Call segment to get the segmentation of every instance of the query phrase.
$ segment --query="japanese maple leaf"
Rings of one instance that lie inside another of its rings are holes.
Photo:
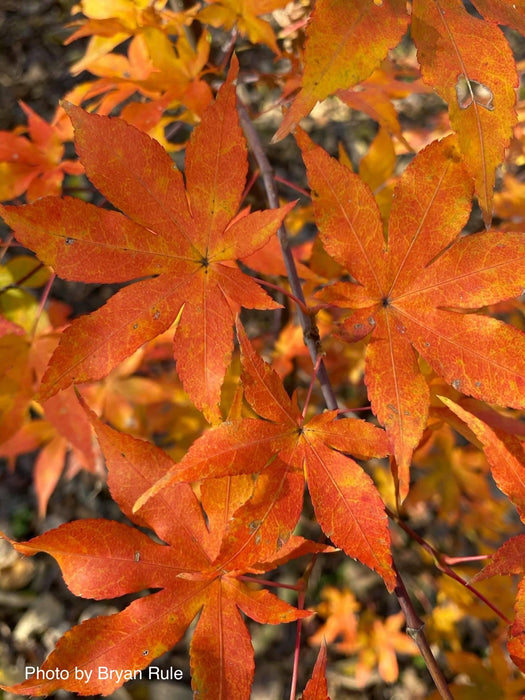
[[[405,614],[401,611],[388,617],[384,620],[374,618],[370,630],[360,635],[362,646],[356,666],[356,680],[359,685],[364,686],[371,673],[373,666],[377,665],[379,674],[383,680],[389,683],[393,683],[397,680],[399,673],[397,658],[397,653],[415,655],[419,653],[416,643],[405,632],[400,631],[405,624]]]
[[[392,60],[384,60],[380,68],[373,72],[371,76],[353,88],[338,90],[336,94],[344,102],[353,109],[364,112],[378,123],[382,129],[387,129],[389,133],[395,136],[409,151],[413,150],[409,143],[404,138],[396,109],[392,101],[394,99],[401,99],[415,93],[419,94],[430,92],[430,88],[424,84],[419,76],[419,69],[408,67],[399,68]]]
[[[500,0],[480,0],[477,7],[481,13],[487,11],[486,21],[467,12],[462,0],[413,0],[411,10],[411,34],[417,49],[423,80],[434,88],[448,104],[451,124],[458,134],[460,148],[476,185],[476,192],[488,227],[491,219],[495,168],[502,161],[516,122],[515,95],[518,79],[511,49],[502,32],[491,20],[506,22],[519,27],[519,10]],[[366,79],[401,38],[407,26],[406,3],[401,0],[385,0],[377,3],[370,0],[318,0],[309,27],[304,59],[305,65],[301,90],[292,104],[274,138],[284,138],[317,103],[338,90],[350,88]]]
[[[319,651],[312,675],[306,686],[303,694],[301,700],[329,700],[326,676],[326,668],[327,658],[326,643],[323,642]]]
[[[509,26],[515,29],[525,35],[525,4],[524,0],[519,0],[509,3],[504,0],[474,0],[474,4],[481,15],[495,23]]]
[[[273,29],[270,24],[259,18],[260,15],[271,13],[275,9],[283,8],[287,4],[286,0],[208,0],[207,5],[198,14],[198,20],[216,27],[224,27],[229,32],[235,24],[242,34],[247,36],[252,43],[266,43],[275,53],[280,54]]]
[[[320,235],[327,252],[351,274],[358,284],[343,282],[324,289],[322,299],[354,311],[342,328],[351,341],[370,335],[366,353],[365,380],[374,413],[387,429],[397,462],[400,496],[405,498],[409,485],[409,462],[426,424],[430,391],[418,363],[417,351],[441,377],[458,390],[488,402],[519,408],[525,407],[525,334],[502,322],[470,311],[520,294],[525,285],[525,236],[521,233],[486,232],[459,238],[470,211],[471,185],[453,136],[431,144],[414,159],[396,186],[386,242],[379,210],[367,185],[300,132],[297,136],[307,168]]]
[[[41,398],[46,399],[72,383],[101,378],[146,341],[162,333],[180,316],[174,344],[177,369],[186,391],[209,420],[218,420],[220,391],[233,346],[232,324],[239,307],[270,309],[279,306],[264,293],[254,280],[239,270],[234,261],[251,254],[271,238],[290,207],[236,216],[244,187],[247,168],[247,154],[236,111],[235,79],[239,67],[235,58],[226,82],[194,132],[186,151],[186,188],[183,177],[159,143],[120,120],[89,114],[71,104],[68,109],[75,126],[77,150],[92,182],[121,212],[104,210],[76,199],[46,198],[26,207],[3,207],[2,216],[15,229],[17,238],[64,278],[101,283],[141,280],[121,290],[95,313],[76,319],[64,333],[43,379]]]
[[[45,311],[31,290],[43,287],[50,277],[49,270],[31,256],[27,255],[12,258],[0,267],[0,318],[17,329],[0,336],[0,456],[8,459],[13,465],[18,455],[40,449],[34,465],[33,481],[38,501],[39,516],[45,515],[48,500],[63,470],[66,453],[70,451],[68,475],[71,479],[81,467],[93,472],[99,471],[99,461],[94,450],[92,428],[79,404],[72,387],[59,392],[39,407],[34,401],[38,386],[52,354],[56,347],[69,310],[64,304],[50,301]]]
[[[202,71],[208,60],[210,47],[207,36],[204,32],[194,46],[184,34],[177,38],[176,51],[172,42],[163,31],[151,28],[147,33],[139,33],[131,39],[127,48],[127,55],[111,53],[92,60],[89,71],[99,77],[95,80],[79,84],[65,96],[64,101],[79,105],[89,102],[89,111],[108,116],[117,109],[121,118],[156,139],[167,151],[180,150],[182,145],[169,142],[165,135],[165,128],[177,118],[167,115],[166,110],[175,110],[182,105],[200,118],[213,98],[211,88],[202,78]],[[143,97],[139,100],[129,98],[138,92]],[[177,119],[188,119],[179,113]]]
[[[273,140],[282,139],[297,126],[301,118],[307,115],[317,103],[342,88],[349,88],[368,78],[386,56],[388,50],[398,44],[406,30],[408,19],[404,0],[383,0],[380,4],[369,0],[318,0],[308,28],[304,59],[305,65],[301,89],[291,106]]]
[[[474,414],[445,397],[439,397],[444,404],[463,421],[466,423],[481,443],[490,466],[494,480],[502,492],[506,494],[511,501],[516,507],[521,520],[525,523],[525,485],[523,476],[525,467],[525,445],[517,437],[492,428]]]
[[[41,518],[45,517],[49,499],[55,488],[64,469],[68,451],[69,459],[66,477],[71,480],[80,469],[85,469],[100,476],[105,476],[93,441],[92,428],[79,404],[72,387],[60,392],[43,404],[43,419],[31,420],[26,412],[25,421],[14,435],[0,445],[0,456],[9,459],[12,463],[21,454],[38,451],[33,470],[33,484],[38,504],[38,513]]]
[[[317,519],[326,535],[347,553],[378,572],[391,591],[395,585],[395,576],[392,567],[388,524],[382,500],[372,480],[358,464],[343,453],[349,453],[365,457],[384,456],[387,452],[386,433],[372,425],[357,419],[337,419],[337,411],[328,411],[306,421],[300,411],[295,397],[289,398],[277,373],[256,353],[238,321],[237,332],[241,348],[242,382],[246,399],[263,420],[248,418],[222,424],[199,438],[180,461],[152,488],[139,499],[135,507],[140,507],[167,484],[222,476],[264,472],[276,457],[286,463],[293,473],[305,473]]]
[[[133,102],[122,109],[122,117],[130,123],[139,126],[131,117],[146,110],[151,122],[156,112],[158,121],[169,105],[172,109],[182,102],[188,107],[203,105],[197,112],[200,117],[212,98],[211,88],[200,77],[209,57],[210,44],[205,34],[193,45],[184,34],[178,37],[176,46],[161,29],[150,28],[147,33],[141,33],[131,39],[127,51],[127,57],[120,54],[110,53],[90,62],[90,72],[100,79],[83,85],[80,89],[84,90],[83,101],[105,93],[96,111],[100,114],[109,114],[115,106],[121,104],[137,91],[148,98],[154,98],[155,102]],[[78,100],[70,100],[77,104]]]
[[[247,572],[258,574],[300,555],[328,549],[290,534],[299,516],[301,483],[278,464],[259,480],[246,479],[229,489],[220,487],[206,501],[210,518],[209,531],[200,504],[189,485],[183,483],[166,488],[135,515],[131,507],[140,494],[172,467],[173,461],[159,448],[110,428],[90,414],[109,468],[108,483],[112,496],[135,525],[152,528],[165,544],[158,543],[136,528],[110,520],[82,520],[68,523],[24,543],[11,542],[19,552],[29,555],[45,551],[58,561],[69,589],[77,595],[101,600],[148,589],[161,589],[135,600],[120,613],[90,619],[68,631],[40,668],[44,670],[58,668],[71,671],[67,680],[30,678],[9,688],[10,692],[35,695],[48,694],[60,688],[82,694],[109,694],[131,676],[105,678],[97,672],[101,663],[109,669],[135,671],[145,668],[151,661],[173,647],[200,610],[190,649],[193,687],[196,693],[242,700],[249,698],[254,666],[252,642],[240,612],[262,623],[277,624],[310,615],[310,611],[298,610],[266,591],[254,589],[239,578]],[[73,669],[83,669],[85,678],[77,680]],[[90,684],[85,682],[87,671],[93,671]]]
[[[523,674],[525,667],[525,579],[523,575],[525,571],[525,535],[521,534],[510,538],[492,555],[488,564],[474,577],[473,581],[480,581],[495,576],[520,574],[521,578],[519,584],[514,607],[515,615],[513,622],[508,631],[508,651],[513,661]]]
[[[22,101],[20,104],[28,119],[28,136],[20,135],[20,128],[12,132],[0,131],[0,201],[11,200],[26,192],[27,201],[31,202],[47,195],[59,195],[62,190],[62,183],[65,174],[80,174],[84,170],[80,163],[64,158],[64,142],[71,140],[71,136],[61,128],[60,121],[63,110],[59,108],[51,124],[45,121]]]
[[[318,645],[325,641],[331,644],[335,642],[334,648],[338,653],[350,655],[359,649],[358,634],[358,625],[359,619],[357,613],[361,607],[354,595],[348,588],[341,590],[333,586],[325,586],[321,592],[322,602],[317,607],[317,613],[326,620],[313,635],[308,638],[309,645]]]
[[[182,34],[185,26],[190,24],[196,12],[196,8],[180,12],[174,12],[165,8],[166,0],[152,3],[148,0],[90,0],[82,0],[79,8],[88,19],[76,22],[80,27],[67,39],[66,44],[87,36],[91,37],[83,57],[70,68],[71,72],[76,75],[91,67],[91,63],[106,55],[118,45],[137,34],[146,33],[151,29],[162,29],[165,34],[178,37]]]
[[[491,556],[489,561],[484,568],[475,575],[471,582],[481,581],[496,575],[508,575],[521,574],[525,573],[525,535],[521,534],[510,538],[499,547]]]
[[[464,521],[465,511],[475,511],[477,516],[482,504],[491,500],[491,485],[488,478],[488,470],[485,457],[482,452],[471,445],[458,447],[457,437],[449,425],[445,424],[433,431],[428,440],[424,440],[414,455],[413,463],[419,471],[417,480],[411,489],[405,502],[406,512],[411,512],[414,507],[431,504],[433,511],[440,520],[451,525]]]
[[[43,310],[33,291],[42,287],[49,280],[49,271],[31,256],[14,256],[0,267],[0,354],[0,443],[3,447],[23,426],[29,418],[29,409],[37,391],[40,379],[57,341],[51,319],[61,324],[63,320],[56,304],[50,303],[47,310]]]
[[[462,0],[414,0],[412,8],[412,21],[411,34],[416,45],[423,78],[448,103],[451,125],[456,130],[461,151],[475,182],[476,193],[488,227],[492,215],[495,168],[503,159],[505,149],[509,143],[516,120],[515,104],[518,81],[515,64],[509,44],[500,29],[491,22],[475,17],[466,10]],[[479,10],[489,9],[490,4],[479,3]]]

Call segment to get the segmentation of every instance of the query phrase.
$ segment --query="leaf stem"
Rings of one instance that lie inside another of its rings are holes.
[[[12,244],[14,239],[14,236],[11,232],[4,243],[3,241],[0,248],[0,261],[2,261],[5,256],[7,252],[7,251]]]
[[[303,195],[309,199],[311,199],[311,195],[308,191],[301,187],[292,183],[286,179],[279,176],[275,174],[274,176],[274,180]]]
[[[371,411],[371,405],[366,405],[368,406],[350,408],[346,409],[338,409],[338,416],[342,415],[346,413],[355,413],[360,412]]]
[[[56,278],[56,274],[54,272],[48,280],[46,284],[41,297],[33,326],[31,330],[31,338],[35,337],[39,321],[45,305],[49,296],[51,289],[53,283]]]
[[[300,650],[302,630],[302,617],[296,622],[296,637],[295,644],[293,668],[290,693],[290,700],[294,700],[296,695],[298,675]],[[305,598],[309,580],[315,563],[317,559],[317,554],[314,554],[308,564],[301,578],[297,583],[298,591],[298,601],[297,605],[298,609],[304,609]]]
[[[272,289],[286,296],[296,303],[299,308],[306,314],[309,314],[309,310],[307,306],[299,299],[295,295],[283,288],[270,282],[258,277],[253,276],[253,279],[260,284]]]
[[[247,583],[253,583],[258,584],[263,586],[281,588],[297,591],[299,590],[298,584],[293,585],[291,584],[285,584],[280,582],[263,579],[256,578],[252,576],[248,575],[238,575],[237,579]]]
[[[320,354],[317,359],[315,364],[311,381],[309,386],[308,391],[302,412],[302,418],[304,422],[306,414],[310,400],[313,389],[314,383],[316,379],[319,370],[320,362],[322,361],[322,357]]]
[[[36,266],[21,278],[15,282],[13,286],[21,286],[41,269],[45,266],[42,262],[34,261],[37,262]]]
[[[260,174],[258,169],[256,169],[252,174],[252,175],[248,183],[245,188],[241,198],[241,202],[244,202],[249,193],[253,187]]]

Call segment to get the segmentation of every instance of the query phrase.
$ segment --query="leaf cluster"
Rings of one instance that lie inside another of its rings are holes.
[[[8,255],[0,271],[0,453],[13,463],[18,455],[38,448],[35,485],[43,517],[69,451],[69,477],[81,469],[106,475],[109,492],[132,525],[105,520],[75,520],[21,543],[2,535],[24,556],[46,551],[56,559],[72,593],[97,600],[145,592],[119,613],[90,620],[68,631],[40,668],[96,671],[102,656],[105,666],[138,672],[176,644],[196,618],[190,649],[193,689],[197,697],[249,698],[254,674],[254,653],[243,615],[265,625],[304,620],[304,594],[314,562],[339,550],[375,572],[403,610],[383,617],[368,609],[358,634],[356,598],[332,591],[324,626],[309,638],[318,644],[323,633],[335,651],[356,656],[356,682],[365,684],[376,664],[385,683],[398,678],[396,654],[423,655],[442,697],[450,696],[398,567],[403,548],[423,551],[421,568],[433,566],[433,591],[424,594],[430,635],[449,645],[451,677],[463,663],[474,683],[484,678],[480,664],[456,647],[457,624],[474,599],[490,609],[495,630],[486,632],[498,678],[503,678],[497,647],[508,619],[498,602],[476,584],[497,575],[523,574],[523,535],[507,522],[513,507],[524,522],[525,337],[518,299],[525,287],[525,239],[519,173],[525,149],[516,111],[517,66],[500,24],[524,32],[525,7],[493,0],[475,0],[476,14],[458,0],[413,0],[408,15],[405,0],[318,0],[312,12],[306,3],[215,1],[175,12],[165,3],[84,1],[70,41],[89,36],[86,52],[71,70],[94,75],[68,94],[49,125],[27,106],[28,131],[0,132],[0,214],[18,242],[37,257]],[[279,201],[270,164],[247,108],[248,58],[241,66],[234,50],[263,43],[274,61],[272,71],[255,70],[256,99],[289,102],[273,142],[293,132],[309,184],[300,201]],[[335,94],[348,109],[368,114],[379,127],[357,168],[342,149],[335,158],[298,125],[318,102]],[[122,285],[97,311],[73,319],[50,295],[55,275],[67,281]],[[38,678],[3,686],[12,692],[43,696],[61,688],[82,694],[109,694],[124,681],[116,674],[108,678]],[[398,117],[397,102],[424,96],[432,88],[449,108],[438,123],[410,132]],[[265,589],[264,574],[306,554],[310,561],[297,585],[297,608]],[[523,585],[519,583],[507,645],[516,668],[525,671]],[[327,649],[324,642],[303,698],[327,698]],[[319,543],[300,536],[305,489],[323,539]],[[472,584],[455,565],[492,557]],[[259,175],[268,202],[244,202]],[[430,601],[451,615],[448,627],[433,620]],[[414,49],[394,51],[409,27]],[[454,595],[437,572],[458,584],[467,598]],[[83,183],[84,197],[68,194],[69,182]],[[434,517],[448,530],[443,543],[432,527]],[[504,161],[502,189],[495,193],[496,168]],[[167,137],[169,131],[192,134],[177,145]],[[78,160],[67,158],[64,144],[73,139]],[[224,51],[209,51],[219,31]],[[414,643],[400,630],[405,619]],[[291,696],[295,696],[297,669],[293,670]]]

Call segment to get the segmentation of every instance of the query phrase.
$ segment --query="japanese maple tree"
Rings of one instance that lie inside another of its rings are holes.
[[[192,687],[196,697],[249,700],[255,675],[252,623],[298,625],[288,695],[297,697],[300,669],[305,700],[336,699],[326,675],[334,652],[347,655],[358,687],[371,681],[375,667],[383,684],[399,682],[408,658],[421,654],[441,697],[448,698],[466,675],[477,694],[487,681],[511,699],[525,691],[504,657],[503,640],[517,669],[525,671],[525,585],[501,593],[495,576],[523,575],[525,504],[524,480],[525,340],[521,294],[525,288],[525,241],[521,170],[525,161],[524,104],[515,100],[519,69],[501,25],[525,30],[525,2],[441,0],[318,0],[314,2],[211,0],[175,11],[168,2],[83,0],[70,42],[89,36],[88,46],[71,71],[93,73],[69,93],[49,124],[24,104],[29,126],[0,134],[0,214],[12,231],[0,269],[0,454],[10,459],[38,449],[34,481],[42,517],[70,451],[69,477],[81,468],[100,474],[103,454],[108,491],[128,522],[98,518],[70,521],[20,543],[8,532],[1,534],[23,556],[45,552],[56,559],[71,593],[96,600],[135,595],[120,612],[79,623],[64,634],[33,678],[2,677],[2,687],[13,693],[42,696],[59,690],[108,695],[188,635]],[[119,286],[98,310],[73,317],[52,302],[54,279]],[[312,112],[317,103],[336,94],[351,132],[358,109],[378,124],[351,153],[328,142],[330,107]],[[443,111],[410,128],[402,114],[403,101],[423,104],[432,90],[443,100]],[[458,622],[477,615],[484,647],[471,654]],[[295,175],[274,176],[272,161],[289,140]],[[363,599],[376,583],[398,599],[398,608]],[[370,585],[329,568],[334,559],[369,574]],[[320,649],[315,663],[300,664],[301,637]],[[438,645],[449,648],[445,672],[432,652]],[[316,590],[308,585],[316,566],[328,568]],[[9,256],[12,239],[37,257]],[[289,588],[297,598],[286,599],[266,588]],[[266,115],[269,103],[285,106],[274,120]],[[471,564],[490,558],[473,579]],[[414,574],[416,550],[426,552]],[[115,673],[100,675],[101,664]]]

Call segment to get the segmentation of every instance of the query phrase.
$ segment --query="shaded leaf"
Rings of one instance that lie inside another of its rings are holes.
[[[274,138],[280,140],[296,127],[299,121],[310,112],[316,103],[341,88],[349,88],[367,78],[386,56],[388,49],[395,47],[405,32],[408,21],[404,2],[400,0],[384,0],[380,3],[363,0],[356,0],[350,3],[345,0],[318,0],[310,22],[304,60],[305,64],[301,90],[292,104]],[[372,35],[375,41],[370,41]]]
[[[506,494],[516,507],[522,521],[525,522],[525,452],[521,442],[514,436],[506,434],[491,428],[481,420],[452,401],[444,397],[440,397],[444,404],[467,424],[481,442],[491,468],[494,479],[501,491]]]

